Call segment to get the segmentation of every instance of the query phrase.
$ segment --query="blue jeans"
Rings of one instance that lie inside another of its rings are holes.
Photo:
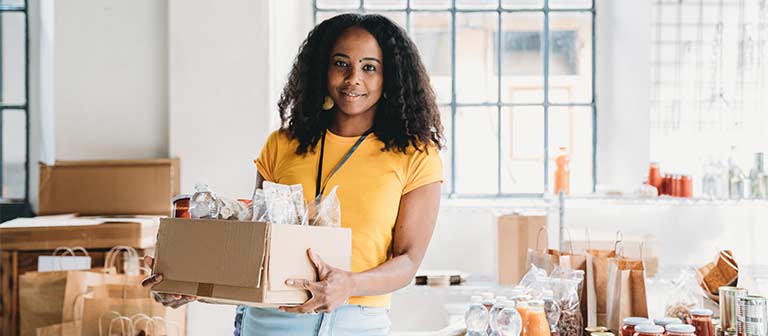
[[[296,314],[284,312],[271,308],[258,308],[241,306],[237,308],[237,315],[235,323],[235,336],[305,335],[310,336],[345,336],[349,335],[366,336],[389,335],[390,322],[387,308],[369,307],[354,305],[345,305],[338,308],[331,313],[307,314]]]

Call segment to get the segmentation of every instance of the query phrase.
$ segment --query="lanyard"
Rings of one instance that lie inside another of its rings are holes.
[[[341,168],[357,149],[371,132],[373,130],[369,130],[362,134],[356,142],[341,160],[333,169],[329,174],[324,183],[321,183],[322,179],[322,168],[323,164],[324,152],[325,140],[327,131],[323,133],[322,137],[321,148],[316,183],[316,189],[315,196],[316,198],[324,192],[326,185],[333,175]]]

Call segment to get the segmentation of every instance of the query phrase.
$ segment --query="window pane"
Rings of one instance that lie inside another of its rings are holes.
[[[410,34],[417,46],[423,62],[424,63],[431,78],[431,83],[436,93],[438,102],[441,103],[450,103],[451,99],[451,15],[448,13],[411,13],[411,30]]]
[[[504,13],[502,19],[503,28],[502,41],[502,98],[503,102],[520,103],[544,103],[544,82],[543,71],[544,59],[542,51],[542,43],[544,19],[543,14]]]
[[[359,8],[360,4],[360,0],[317,0],[317,7],[323,9],[352,9]]]
[[[320,12],[316,12],[316,23],[319,24],[323,22],[325,20],[331,18],[340,14],[347,13],[345,12],[338,12],[322,11],[318,11]]]
[[[456,0],[456,7],[460,9],[494,9],[498,7],[498,0]]]
[[[0,14],[0,19],[2,26],[2,49],[2,70],[2,78],[0,84],[2,88],[0,100],[6,104],[25,104],[25,31],[24,15],[22,13],[10,12]]]
[[[407,5],[407,0],[364,0],[364,8],[377,9],[405,9]]]
[[[501,120],[502,135],[501,139],[502,157],[502,193],[544,193],[544,116],[542,107],[518,107],[510,108],[506,107],[502,109]]]
[[[549,0],[549,8],[567,8],[571,9],[576,8],[583,9],[592,8],[592,0]]]
[[[570,154],[570,194],[583,194],[592,192],[593,181],[592,174],[593,169],[592,160],[593,147],[592,138],[592,107],[550,107],[549,115],[549,191],[553,190],[554,186],[555,159],[558,155],[560,147],[564,147],[566,152]]]
[[[451,159],[451,153],[453,149],[453,145],[451,141],[451,134],[452,130],[451,127],[452,123],[451,118],[451,107],[447,105],[440,106],[441,114],[441,119],[443,127],[444,144],[445,146],[441,151],[441,156],[443,164],[443,170],[444,182],[442,186],[442,191],[445,195],[451,192],[451,178],[452,174]]]
[[[25,199],[25,173],[26,151],[26,118],[23,110],[8,110],[0,110],[2,114],[2,194],[0,194],[4,199]]]
[[[410,0],[410,6],[415,9],[449,9],[452,5],[452,0]]]
[[[526,9],[539,8],[543,8],[543,0],[502,0],[502,5],[504,8],[517,9]]]
[[[8,5],[19,6],[23,6],[24,4],[24,0],[0,0],[0,5]]]
[[[456,121],[456,177],[456,192],[460,194],[496,194],[498,190],[497,183],[498,155],[498,138],[497,134],[498,116],[496,107],[473,107],[471,108],[461,108],[457,110]]]
[[[400,26],[403,30],[407,30],[406,14],[403,10],[403,12],[385,12],[367,11],[366,14],[378,14],[386,17]]]
[[[495,70],[496,57],[494,52],[495,38],[498,26],[497,13],[456,13],[457,22],[456,43],[456,71],[457,103],[497,102],[497,94],[498,76]]]
[[[549,80],[550,92],[549,101],[557,103],[585,103],[592,102],[592,13],[550,13],[550,54],[549,69],[550,73]]]

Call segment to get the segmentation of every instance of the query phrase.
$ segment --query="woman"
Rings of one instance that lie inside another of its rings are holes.
[[[442,129],[433,91],[415,46],[402,29],[383,16],[375,15],[343,14],[324,21],[312,30],[301,48],[278,104],[282,123],[282,128],[270,135],[256,163],[259,186],[264,180],[285,184],[302,184],[307,200],[337,187],[342,210],[342,226],[352,228],[352,272],[347,272],[325,263],[319,255],[307,250],[308,256],[317,269],[319,281],[292,278],[286,284],[310,291],[311,297],[304,305],[274,309],[239,307],[236,325],[240,335],[387,335],[390,325],[388,314],[391,293],[409,284],[421,262],[434,229],[439,205],[442,166],[438,151],[441,147]],[[159,297],[166,305],[179,306],[194,298],[174,296]],[[149,285],[159,280],[151,278],[145,282]]]

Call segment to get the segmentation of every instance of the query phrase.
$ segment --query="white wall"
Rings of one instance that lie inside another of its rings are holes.
[[[55,156],[56,160],[95,159],[150,158],[168,157],[168,90],[166,25],[168,21],[166,0],[56,0],[53,17],[55,36],[53,47],[53,109],[55,117]]]
[[[651,1],[621,0],[596,0],[596,51],[597,139],[597,183],[622,188],[632,187],[642,182],[646,176],[649,159],[650,63],[650,7]]]

